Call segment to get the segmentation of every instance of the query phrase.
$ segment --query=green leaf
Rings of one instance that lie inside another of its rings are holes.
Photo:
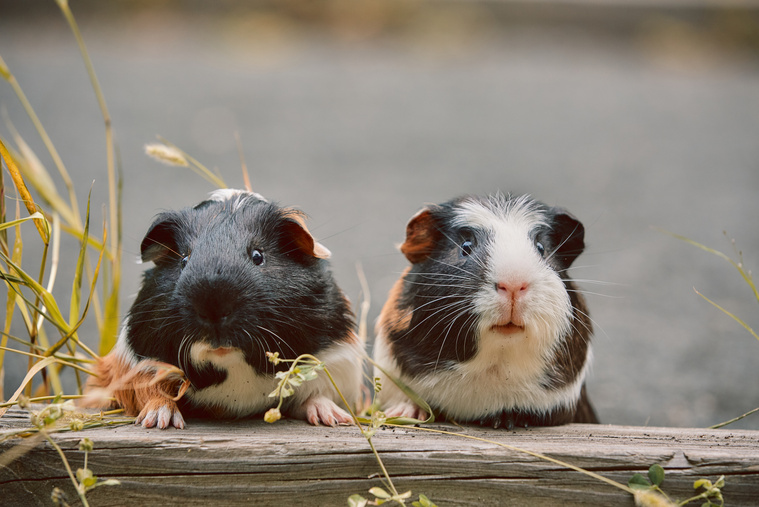
[[[369,493],[380,499],[389,499],[393,496],[382,488],[378,487],[374,487],[369,490]]]
[[[649,469],[648,476],[651,482],[655,486],[659,486],[663,483],[665,475],[665,471],[661,466],[657,464],[653,464]]]
[[[21,224],[27,221],[36,219],[45,220],[44,216],[41,212],[37,212],[32,215],[27,217],[11,221],[2,223],[0,225],[0,230],[4,230]]]
[[[429,424],[434,423],[435,419],[434,413],[429,404],[399,378],[397,378],[390,374],[378,364],[369,357],[368,360],[373,366],[384,374],[386,378],[390,379],[405,395],[419,407],[429,414],[428,420],[420,422]]]
[[[79,468],[76,472],[76,476],[78,481],[86,486],[91,485],[97,482],[97,478],[94,476],[93,472],[89,469],[85,469]]]
[[[412,425],[424,423],[427,421],[424,421],[412,418],[404,417],[391,417],[386,419],[382,422],[386,422],[390,424],[403,425]]]
[[[641,490],[642,489],[650,489],[651,485],[647,479],[640,473],[636,473],[628,482],[628,486],[633,489]]]
[[[368,504],[368,500],[360,495],[355,494],[348,497],[348,503],[349,507],[364,507]]]
[[[119,480],[115,479],[109,479],[107,480],[102,480],[91,486],[87,489],[94,489],[95,487],[106,486],[116,486],[121,484]]]
[[[712,486],[712,482],[706,479],[699,479],[694,482],[694,489],[698,489],[703,486],[706,489],[710,489]]]
[[[412,502],[413,507],[436,507],[438,506],[427,497],[423,494],[419,494],[419,499],[420,500]]]

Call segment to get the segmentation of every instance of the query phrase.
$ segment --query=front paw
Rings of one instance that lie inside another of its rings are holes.
[[[135,420],[135,424],[140,424],[145,428],[151,428],[156,427],[160,429],[165,429],[171,426],[182,430],[185,426],[185,422],[175,402],[165,398],[150,400],[144,407]]]
[[[301,408],[301,411],[305,412],[305,419],[313,425],[317,425],[322,424],[333,427],[340,424],[351,424],[353,421],[352,417],[344,410],[337,406],[333,400],[323,396],[315,396],[308,399]]]
[[[429,416],[426,411],[417,406],[417,405],[409,400],[395,404],[389,407],[385,412],[386,417],[398,417],[416,419],[424,422]]]

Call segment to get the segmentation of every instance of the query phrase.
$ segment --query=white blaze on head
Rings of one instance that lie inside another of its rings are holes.
[[[218,189],[210,193],[208,199],[209,201],[224,202],[224,201],[236,199],[236,205],[233,209],[235,210],[249,197],[262,201],[268,202],[264,197],[257,193],[238,189],[222,188],[224,189]]]
[[[510,199],[497,195],[484,202],[473,199],[461,202],[455,225],[470,227],[483,231],[488,238],[486,244],[478,246],[487,250],[487,257],[481,292],[475,299],[475,307],[480,316],[480,336],[485,339],[493,325],[506,323],[512,316],[515,323],[524,326],[526,339],[545,356],[569,329],[572,309],[568,294],[560,277],[543,259],[535,245],[535,233],[537,228],[550,226],[547,215],[533,200],[526,196]],[[498,290],[499,286],[523,290],[512,294]]]

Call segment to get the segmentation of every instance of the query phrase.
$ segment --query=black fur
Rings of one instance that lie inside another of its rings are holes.
[[[143,241],[141,249],[143,261],[155,261],[155,266],[145,272],[141,289],[129,313],[127,344],[139,358],[150,358],[173,364],[184,370],[196,390],[225,381],[226,373],[209,367],[201,371],[193,367],[187,356],[191,345],[199,339],[218,347],[237,347],[243,351],[247,362],[260,373],[273,373],[274,367],[265,356],[265,351],[278,352],[282,358],[292,359],[303,353],[317,353],[340,337],[348,337],[354,328],[354,319],[347,302],[331,276],[327,261],[317,258],[303,248],[305,231],[293,217],[294,212],[247,194],[221,202],[208,200],[195,207],[159,214]],[[256,266],[251,256],[255,249],[263,254],[264,262]]]

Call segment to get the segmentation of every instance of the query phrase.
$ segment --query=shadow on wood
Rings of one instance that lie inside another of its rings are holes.
[[[146,430],[134,425],[55,434],[54,439],[63,448],[73,469],[83,466],[83,452],[78,451],[78,442],[86,436],[96,443],[89,457],[89,466],[98,477],[119,479],[122,485],[97,488],[86,496],[93,506],[130,505],[278,505],[294,503],[308,505],[346,505],[349,495],[358,493],[368,497],[368,488],[380,485],[379,468],[363,436],[353,427],[328,428],[311,426],[301,421],[284,420],[271,425],[259,420],[231,421],[190,421],[186,430]],[[579,425],[509,431],[436,424],[434,428],[466,433],[547,455],[593,471],[625,484],[636,471],[645,474],[651,464],[658,463],[667,470],[663,489],[674,498],[684,499],[694,495],[693,480],[726,476],[727,483],[723,490],[727,505],[756,505],[759,494],[759,431],[748,431]],[[601,505],[615,506],[634,505],[630,494],[584,475],[531,456],[486,443],[453,436],[427,433],[411,428],[379,430],[373,440],[400,492],[411,490],[415,499],[422,492],[442,507],[448,505]],[[0,503],[7,505],[51,505],[50,494],[55,486],[65,490],[71,502],[77,498],[58,454],[46,441],[0,471]],[[0,421],[2,433],[29,426],[27,413],[12,409]],[[17,445],[19,438],[0,442],[0,454]]]

